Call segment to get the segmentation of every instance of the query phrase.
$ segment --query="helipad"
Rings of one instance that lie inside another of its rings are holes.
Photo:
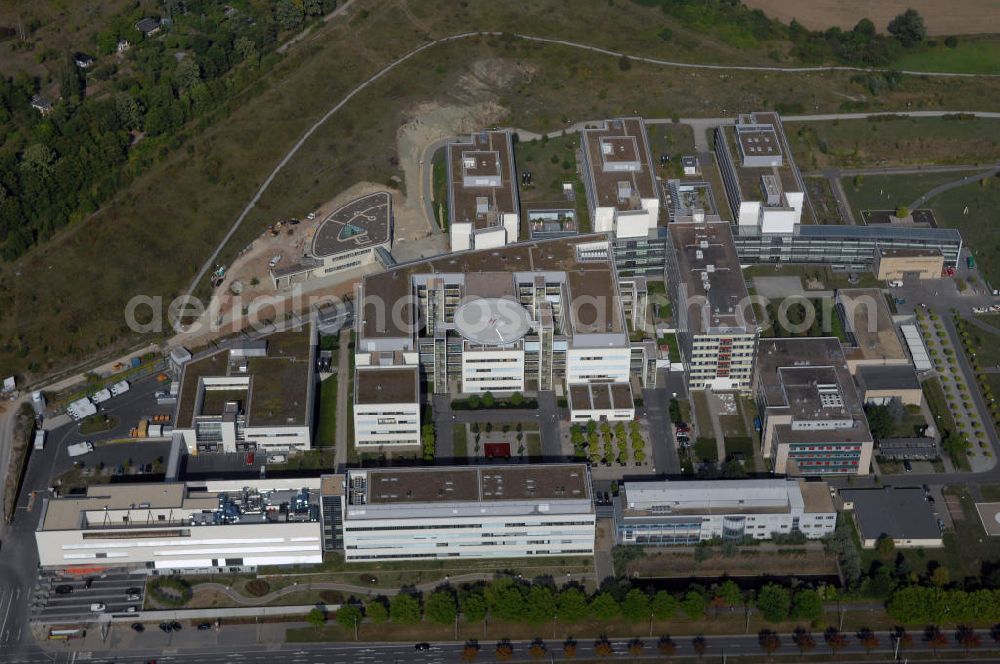
[[[456,310],[454,318],[456,331],[465,339],[475,344],[495,346],[515,343],[526,335],[530,327],[530,319],[527,311],[514,300],[500,298],[485,298],[469,301]]]

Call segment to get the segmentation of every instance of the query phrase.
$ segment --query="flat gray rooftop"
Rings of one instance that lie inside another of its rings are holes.
[[[384,469],[367,471],[367,505],[404,504],[410,505],[444,503],[545,500],[549,501],[589,499],[590,493],[586,466],[579,464],[554,464],[542,466],[487,466],[473,467]],[[357,477],[361,471],[351,471],[351,477]],[[357,504],[353,495],[351,505]]]
[[[687,315],[689,328],[696,334],[703,334],[718,328],[752,329],[756,325],[753,310],[749,303],[749,296],[736,251],[730,223],[721,221],[701,223],[672,223],[669,228],[676,253],[680,277],[683,281],[689,303]],[[706,317],[702,304],[707,300],[709,306]]]
[[[862,537],[866,539],[876,539],[883,535],[898,539],[940,539],[942,535],[929,504],[925,499],[923,490],[919,488],[901,488],[885,487],[877,489],[841,489],[840,496],[846,502],[852,502]]]

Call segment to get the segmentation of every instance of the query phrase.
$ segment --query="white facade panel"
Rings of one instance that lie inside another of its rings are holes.
[[[597,382],[628,382],[630,373],[631,349],[627,348],[572,348],[567,351],[566,360],[566,384]]]
[[[524,391],[524,350],[487,350],[485,351],[465,351],[462,355],[462,391],[466,393],[476,393],[490,391],[503,392]]]

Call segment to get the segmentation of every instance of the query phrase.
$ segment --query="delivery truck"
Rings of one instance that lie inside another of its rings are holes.
[[[93,451],[94,447],[92,443],[88,441],[74,444],[67,446],[67,452],[68,456],[73,457],[81,456]]]

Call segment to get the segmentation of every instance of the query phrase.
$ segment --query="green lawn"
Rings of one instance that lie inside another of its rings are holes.
[[[862,223],[862,212],[866,210],[893,210],[901,206],[907,206],[937,186],[960,179],[964,176],[973,174],[978,171],[967,172],[931,173],[900,175],[872,175],[864,176],[859,183],[853,178],[843,178],[842,183],[857,221]],[[927,202],[923,207],[933,207],[933,200]],[[949,225],[939,218],[937,222],[941,225]]]
[[[658,175],[663,178],[675,178],[682,177],[683,171],[681,164],[681,157],[695,154],[693,130],[690,125],[670,124],[647,125],[647,132],[652,158]],[[668,155],[670,160],[666,166],[660,167],[660,156],[664,154]]]
[[[981,367],[1000,367],[1000,333],[993,334],[982,329],[973,324],[966,323],[964,327],[963,337],[967,333],[969,341],[969,347],[975,354],[975,359]]]
[[[939,226],[958,229],[962,234],[964,246],[969,247],[974,254],[980,274],[995,288],[1000,288],[1000,226],[997,215],[1000,208],[1000,179],[993,177],[978,182],[949,190],[929,200],[927,204],[934,212]]]
[[[754,455],[754,448],[753,439],[748,436],[727,436],[725,439],[725,448],[727,457],[731,457],[735,454],[741,454],[746,461],[752,462]]]
[[[457,458],[468,458],[468,438],[466,424],[453,424],[453,431],[454,455]]]
[[[1000,41],[993,39],[967,39],[963,37],[956,48],[948,48],[939,42],[938,46],[907,54],[897,59],[894,64],[895,68],[914,71],[972,73],[977,74],[1000,74]]]
[[[744,278],[750,283],[754,277],[785,276],[799,276],[803,281],[803,286],[809,281],[818,281],[825,289],[834,290],[846,288],[869,288],[882,286],[872,273],[866,272],[858,274],[859,280],[857,284],[850,284],[847,273],[833,273],[827,265],[784,264],[777,266],[768,264],[752,265],[743,270]]]
[[[540,435],[539,433],[525,433],[525,439],[528,457],[534,459],[540,459],[542,456],[542,449]]]
[[[699,436],[714,437],[714,428],[712,422],[711,414],[709,410],[706,392],[703,390],[694,390],[690,392],[690,402],[693,407],[698,429],[697,433]]]
[[[447,148],[442,146],[434,155],[432,161],[433,193],[433,203],[438,222],[442,229],[448,230],[449,224],[447,169],[446,161],[447,155]]]
[[[580,232],[587,232],[591,228],[584,185],[577,173],[576,153],[579,146],[579,135],[574,133],[551,139],[539,139],[515,144],[515,162],[518,182],[521,182],[521,172],[530,171],[532,175],[532,184],[519,187],[521,206],[525,216],[522,222],[522,238],[527,239],[526,211],[533,208],[575,208]],[[575,192],[575,202],[566,200],[562,191],[564,182],[572,184]]]
[[[827,225],[846,224],[845,220],[841,217],[838,204],[829,181],[826,177],[808,177],[804,179],[806,187],[806,194],[811,203],[815,213],[816,223]]]
[[[714,462],[718,461],[718,449],[715,437],[698,437],[695,441],[693,450],[696,458],[708,462]]]
[[[672,333],[668,333],[661,336],[657,339],[657,344],[662,347],[667,345],[668,349],[668,357],[671,362],[680,362],[681,360],[676,334]]]
[[[91,435],[104,432],[109,431],[117,426],[119,421],[117,417],[101,414],[97,414],[88,417],[83,420],[79,426],[79,430],[82,435]]]
[[[805,171],[815,171],[830,167],[850,168],[854,167],[932,164],[967,164],[990,163],[1000,156],[1000,119],[989,118],[927,117],[880,116],[884,119],[864,119],[790,123],[785,125],[798,165]]]
[[[315,444],[321,447],[335,445],[338,377],[335,373],[319,384],[317,401],[318,405],[318,414]]]

